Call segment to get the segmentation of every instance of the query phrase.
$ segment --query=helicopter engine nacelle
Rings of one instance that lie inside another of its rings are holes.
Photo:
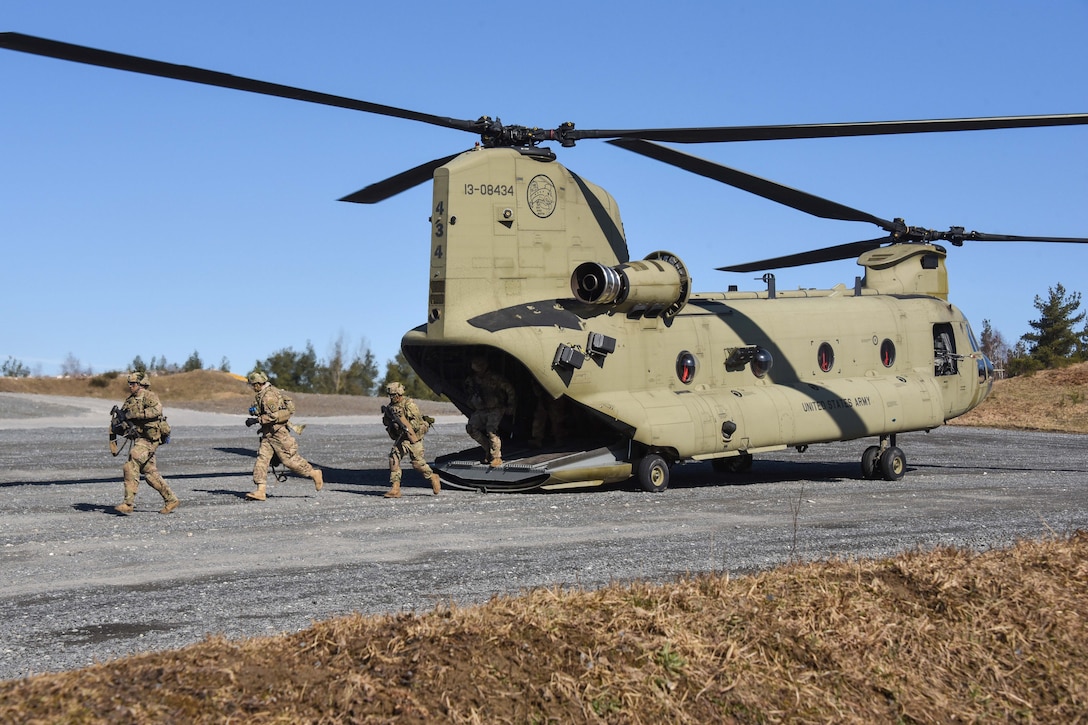
[[[615,306],[615,310],[650,317],[671,317],[678,313],[688,301],[691,291],[691,280],[685,265],[675,254],[657,250],[642,260],[611,267],[595,262],[586,262],[578,265],[571,278],[571,288],[575,298],[584,303]]]

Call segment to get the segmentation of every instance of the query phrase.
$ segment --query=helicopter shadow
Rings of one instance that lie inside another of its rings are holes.
[[[859,464],[852,462],[797,462],[768,459],[762,460],[757,459],[750,470],[744,472],[726,473],[714,471],[711,464],[688,465],[675,470],[669,481],[669,489],[698,488],[713,486],[750,486],[759,484],[804,482],[823,483],[833,483],[847,480],[862,481]],[[908,466],[907,471],[914,470]]]

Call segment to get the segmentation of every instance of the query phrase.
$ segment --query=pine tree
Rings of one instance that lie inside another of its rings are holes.
[[[1081,296],[1078,291],[1067,294],[1063,285],[1059,282],[1054,288],[1050,288],[1048,297],[1045,301],[1039,296],[1035,297],[1034,304],[1040,313],[1039,319],[1028,322],[1035,331],[1024,334],[1021,339],[1027,344],[1027,356],[1044,369],[1063,367],[1076,361],[1076,357],[1082,348],[1081,341],[1083,333],[1078,333],[1074,328],[1086,318],[1086,313],[1075,314],[1080,305]]]
[[[197,351],[194,351],[186,361],[183,366],[182,371],[187,372],[197,371],[203,369],[203,363]]]

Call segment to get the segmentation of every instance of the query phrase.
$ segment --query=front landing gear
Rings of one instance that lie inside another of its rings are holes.
[[[901,479],[906,471],[906,458],[902,450],[895,445],[895,434],[881,436],[879,445],[869,446],[863,453],[861,460],[861,470],[863,479],[871,479],[882,478],[888,481],[896,481]]]

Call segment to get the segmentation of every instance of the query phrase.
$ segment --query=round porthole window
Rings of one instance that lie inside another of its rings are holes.
[[[831,345],[824,341],[819,347],[817,352],[818,364],[821,371],[828,372],[834,367],[834,351]]]
[[[676,370],[678,379],[685,384],[690,384],[693,380],[697,371],[697,361],[694,355],[687,351],[683,351],[678,356],[676,363]]]
[[[772,367],[774,362],[771,353],[760,346],[756,351],[751,363],[751,369],[753,373],[757,378],[761,378],[765,377]]]
[[[883,365],[890,368],[894,364],[896,356],[896,351],[894,343],[889,339],[884,339],[880,347],[880,358]]]

